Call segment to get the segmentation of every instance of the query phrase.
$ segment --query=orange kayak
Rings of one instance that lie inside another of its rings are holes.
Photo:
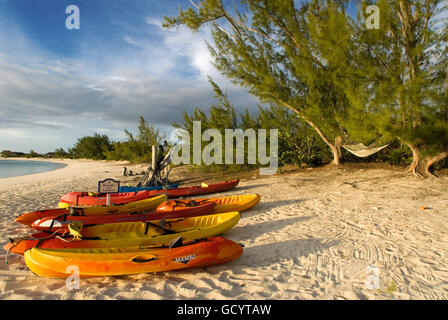
[[[231,190],[236,187],[239,183],[239,179],[235,179],[237,180],[232,180],[224,182],[214,184],[210,184],[206,186],[197,186],[177,188],[162,190],[155,190],[149,191],[151,196],[161,195],[162,194],[166,194],[168,198],[172,199],[173,198],[177,198],[187,196],[201,195]]]
[[[171,212],[174,208],[178,208],[182,206],[187,207],[191,207],[199,205],[206,203],[213,203],[217,206],[214,207],[214,213],[235,212],[233,211],[241,212],[249,209],[257,205],[260,201],[261,197],[257,194],[249,194],[245,195],[237,195],[222,197],[190,199],[174,200],[169,200],[161,204],[157,207],[156,211],[166,213]]]
[[[72,274],[66,271],[69,266],[78,266],[80,277],[91,277],[125,275],[176,270],[203,267],[229,262],[236,259],[242,255],[243,250],[241,245],[225,238],[215,237],[196,241],[173,248],[164,247],[92,249],[81,249],[61,250],[34,248],[25,252],[25,261],[30,270],[40,276],[52,278],[66,278]]]
[[[59,201],[74,205],[102,206],[106,205],[107,194],[94,193],[84,192],[71,192],[61,196]],[[150,191],[144,189],[144,191],[121,193],[114,193],[110,195],[111,200],[110,203],[115,205],[120,204],[132,202],[146,199],[150,197]]]
[[[166,219],[183,218],[203,215],[215,213],[234,212],[241,212],[249,209],[260,203],[260,195],[256,194],[248,194],[246,195],[238,195],[223,197],[175,200],[169,200],[159,205],[154,212],[143,212],[136,214],[114,214],[103,216],[73,216],[69,215],[68,211],[61,211],[58,216],[45,217],[38,219],[31,225],[34,229],[42,231],[54,231],[63,228],[68,231],[67,226],[70,222],[79,221],[85,225],[139,221]],[[55,212],[59,212],[56,210],[48,210],[48,213]]]
[[[104,224],[130,222],[156,220],[167,219],[184,218],[209,214],[213,214],[214,212],[215,202],[207,202],[201,203],[195,206],[178,206],[174,201],[172,209],[165,211],[154,211],[125,214],[116,214],[97,216],[76,216],[68,214],[64,214],[57,216],[48,217],[37,220],[32,223],[31,227],[39,231],[44,231],[53,232],[57,230],[61,233],[61,230],[68,231],[68,224],[75,221],[80,221],[85,226],[100,224]]]

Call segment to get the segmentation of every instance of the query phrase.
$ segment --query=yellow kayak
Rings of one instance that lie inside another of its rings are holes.
[[[23,254],[28,250],[34,247],[46,249],[103,248],[117,248],[168,244],[173,240],[182,237],[184,241],[192,241],[198,239],[213,237],[226,232],[232,228],[238,223],[241,215],[237,212],[224,213],[177,219],[147,221],[143,222],[133,222],[117,223],[98,225],[88,225],[83,227],[81,223],[77,222],[75,236],[79,236],[80,239],[76,238],[70,234],[54,234],[50,235],[44,232],[38,233],[33,235],[34,239],[17,239],[7,244],[4,249],[16,254]]]
[[[88,226],[81,231],[81,236],[89,238],[98,237],[105,240],[94,240],[108,243],[107,247],[118,247],[141,246],[156,244],[168,244],[174,239],[182,236],[185,241],[191,241],[196,239],[212,237],[228,231],[236,225],[240,219],[240,214],[236,212],[225,213],[179,219],[160,220],[141,222],[135,222],[117,223],[92,226]]]
[[[166,195],[161,195],[159,196],[153,197],[146,199],[128,203],[116,205],[104,206],[71,206],[70,204],[63,202],[58,202],[58,207],[64,209],[73,208],[77,211],[80,211],[80,215],[96,215],[119,214],[123,214],[135,212],[148,211],[154,210],[159,205],[168,200]]]
[[[212,198],[194,199],[199,202],[204,202],[208,201],[217,203],[216,204],[214,213],[220,213],[236,211],[241,212],[249,209],[255,206],[260,202],[261,196],[258,194],[249,194],[245,195],[236,195],[224,197]]]
[[[249,194],[245,195],[237,195],[221,197],[207,198],[181,199],[183,200],[169,200],[157,207],[156,211],[164,213],[172,212],[174,208],[185,207],[194,207],[206,203],[215,203],[214,212],[215,213],[235,212],[236,211],[241,212],[249,209],[255,206],[259,203],[261,198],[259,194]]]

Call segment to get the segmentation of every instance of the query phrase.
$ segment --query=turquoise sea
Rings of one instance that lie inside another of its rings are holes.
[[[0,178],[3,178],[19,176],[49,171],[61,168],[65,166],[65,164],[56,163],[39,161],[14,160],[0,160]]]

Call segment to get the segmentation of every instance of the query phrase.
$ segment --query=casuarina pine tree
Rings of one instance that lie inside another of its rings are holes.
[[[369,98],[372,108],[369,116],[378,115],[373,121],[383,133],[396,136],[412,150],[413,158],[410,171],[419,176],[430,176],[432,165],[448,156],[447,78],[447,6],[446,1],[438,0],[406,0],[392,1],[381,0],[376,2],[381,14],[381,21],[379,30],[366,30],[359,24],[359,37],[357,41],[361,44],[357,57],[358,63],[362,66],[368,80],[364,96]],[[371,1],[363,1],[360,10],[364,11]]]
[[[245,87],[262,102],[285,107],[311,126],[331,149],[334,163],[339,165],[342,154],[341,148],[344,118],[350,105],[345,93],[341,88],[341,76],[350,79],[347,75],[353,71],[345,68],[350,65],[351,56],[347,53],[354,50],[355,43],[351,40],[355,29],[346,10],[348,1],[321,1],[299,2],[291,0],[242,0],[238,6],[225,5],[222,0],[204,0],[197,2],[191,1],[192,7],[180,11],[178,17],[165,17],[164,27],[171,27],[185,25],[196,32],[201,26],[210,25],[214,45],[209,45],[216,67],[235,83]]]
[[[434,23],[437,16],[443,16],[444,5],[442,0],[360,1],[359,12],[356,17],[346,12],[349,1],[337,0],[314,0],[297,2],[292,0],[241,0],[239,5],[232,7],[221,0],[202,0],[186,10],[180,10],[178,17],[165,18],[165,27],[184,25],[196,31],[202,26],[210,24],[213,43],[209,47],[218,69],[235,83],[244,86],[261,101],[286,107],[311,126],[331,149],[334,163],[339,164],[342,155],[341,146],[343,142],[351,140],[372,141],[380,137],[386,140],[397,138],[410,147],[413,153],[413,160],[410,170],[417,175],[430,175],[431,166],[447,156],[448,134],[446,118],[447,68],[446,23],[440,23],[438,28]],[[374,4],[380,14],[378,28],[368,28],[364,15],[367,8]]]

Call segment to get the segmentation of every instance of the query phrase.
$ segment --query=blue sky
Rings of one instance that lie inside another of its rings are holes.
[[[136,130],[139,115],[143,115],[148,122],[157,126],[168,136],[172,132],[171,122],[181,120],[182,109],[192,110],[195,106],[205,109],[216,101],[206,76],[209,75],[227,90],[235,105],[255,109],[258,102],[244,90],[230,85],[212,66],[205,41],[208,37],[203,31],[195,34],[184,28],[169,31],[161,28],[162,16],[177,14],[180,5],[184,8],[189,5],[188,0],[69,0],[0,0],[0,137],[0,150],[49,152],[58,147],[68,148],[76,143],[77,138],[97,132],[106,134],[113,140],[124,139],[123,129]],[[76,4],[80,10],[80,30],[68,30],[65,26],[67,5]]]

